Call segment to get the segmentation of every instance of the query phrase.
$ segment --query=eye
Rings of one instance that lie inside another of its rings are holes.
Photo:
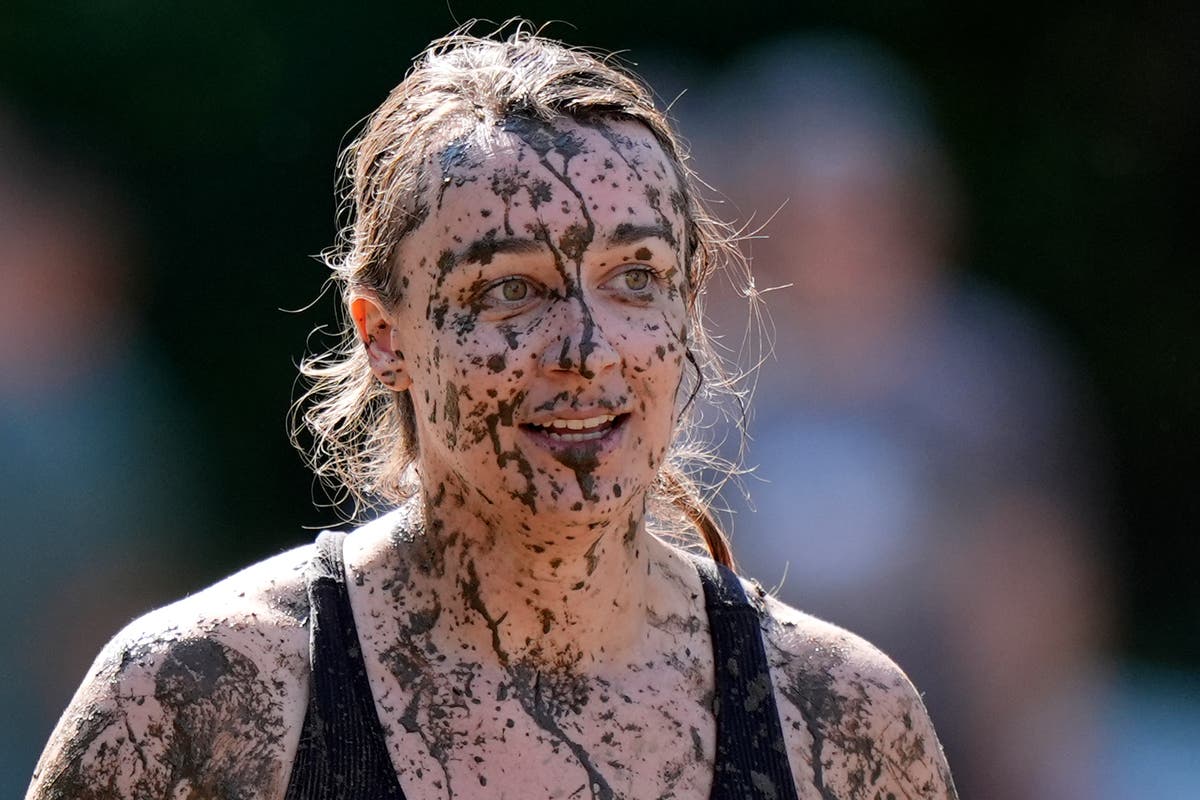
[[[517,278],[507,278],[497,286],[503,299],[508,302],[518,302],[527,298],[529,293],[529,283],[523,279]]]
[[[620,275],[626,289],[634,291],[643,291],[648,287],[651,281],[652,275],[650,269],[638,267],[626,271]]]
[[[606,280],[605,286],[611,291],[630,300],[644,302],[650,300],[658,280],[658,273],[651,267],[639,264],[630,264],[625,266],[617,273]]]
[[[483,287],[476,300],[480,308],[513,311],[519,310],[532,301],[539,295],[540,289],[538,284],[527,278],[519,276],[508,276],[492,282]]]

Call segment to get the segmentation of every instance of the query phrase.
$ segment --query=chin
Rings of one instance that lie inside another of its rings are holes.
[[[559,468],[555,473],[539,475],[531,493],[529,484],[506,485],[506,497],[497,502],[490,502],[488,510],[493,525],[502,529],[517,526],[525,530],[577,528],[593,529],[604,523],[626,524],[635,503],[640,503],[650,484],[624,476],[607,474],[607,470],[597,470],[578,478],[571,471]]]

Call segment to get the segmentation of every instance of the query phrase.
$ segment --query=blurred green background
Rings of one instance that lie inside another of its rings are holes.
[[[1200,281],[1192,226],[1199,86],[1192,6],[1181,3],[1136,9],[1117,3],[1009,3],[971,11],[950,2],[761,3],[744,6],[682,2],[574,7],[559,3],[413,2],[26,2],[9,0],[0,11],[0,96],[55,147],[101,171],[121,188],[147,246],[139,255],[143,312],[207,430],[209,470],[223,501],[213,575],[298,538],[297,527],[329,521],[311,507],[311,480],[286,441],[284,417],[308,331],[332,318],[329,298],[300,313],[318,294],[326,273],[311,256],[332,243],[334,160],[346,132],[379,102],[427,41],[469,18],[568,20],[549,29],[570,41],[637,55],[666,48],[717,66],[754,41],[785,30],[845,28],[873,35],[911,63],[928,87],[970,200],[969,267],[1023,298],[1049,317],[1083,360],[1100,393],[1115,456],[1121,559],[1130,601],[1125,646],[1146,658],[1200,665],[1200,547],[1197,481],[1200,458]]]
[[[158,599],[194,589],[243,564],[311,538],[303,528],[334,523],[333,512],[313,507],[314,483],[287,441],[285,418],[310,330],[333,319],[333,298],[320,295],[326,271],[312,256],[334,241],[334,160],[349,128],[376,106],[427,42],[468,18],[566,20],[548,30],[573,43],[626,51],[629,60],[666,51],[714,70],[756,41],[784,31],[848,30],[872,36],[907,61],[925,83],[970,204],[966,267],[1036,308],[1073,350],[1095,387],[1112,457],[1115,561],[1123,597],[1119,650],[1138,661],[1200,670],[1200,598],[1197,481],[1200,476],[1200,284],[1193,219],[1200,90],[1194,7],[1179,1],[1141,6],[1114,2],[1004,3],[971,8],[948,2],[639,3],[313,2],[90,0],[7,0],[0,8],[0,111],[16,120],[44,155],[84,166],[114,186],[131,239],[137,316],[186,407],[197,446],[168,456],[192,464],[214,501],[201,544],[187,544],[195,568]],[[92,652],[112,631],[96,631]]]

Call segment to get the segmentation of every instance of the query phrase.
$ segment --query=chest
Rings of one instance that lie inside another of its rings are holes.
[[[366,640],[368,673],[392,761],[409,800],[437,797],[525,797],[572,798],[707,796],[715,753],[715,722],[709,702],[708,680],[700,659],[640,664],[607,676],[584,675],[571,664],[514,663],[497,669],[467,658],[453,660],[400,644],[381,649]]]
[[[672,641],[648,646],[654,657],[602,669],[584,668],[582,657],[512,658],[501,662],[467,642],[433,645],[406,613],[403,625],[378,618],[358,629],[368,679],[392,763],[409,800],[444,798],[658,798],[708,796],[716,748],[716,724],[713,712],[713,665],[708,638],[676,630],[653,632]]]

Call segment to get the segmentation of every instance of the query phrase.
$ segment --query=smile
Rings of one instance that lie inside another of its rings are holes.
[[[565,444],[596,441],[603,439],[623,422],[629,414],[604,414],[583,419],[555,419],[540,423],[529,423],[522,426],[531,432],[542,435],[552,442]]]
[[[529,426],[552,437],[565,442],[576,442],[587,441],[602,438],[612,426],[616,415],[606,414],[584,419],[556,419],[546,423]]]

